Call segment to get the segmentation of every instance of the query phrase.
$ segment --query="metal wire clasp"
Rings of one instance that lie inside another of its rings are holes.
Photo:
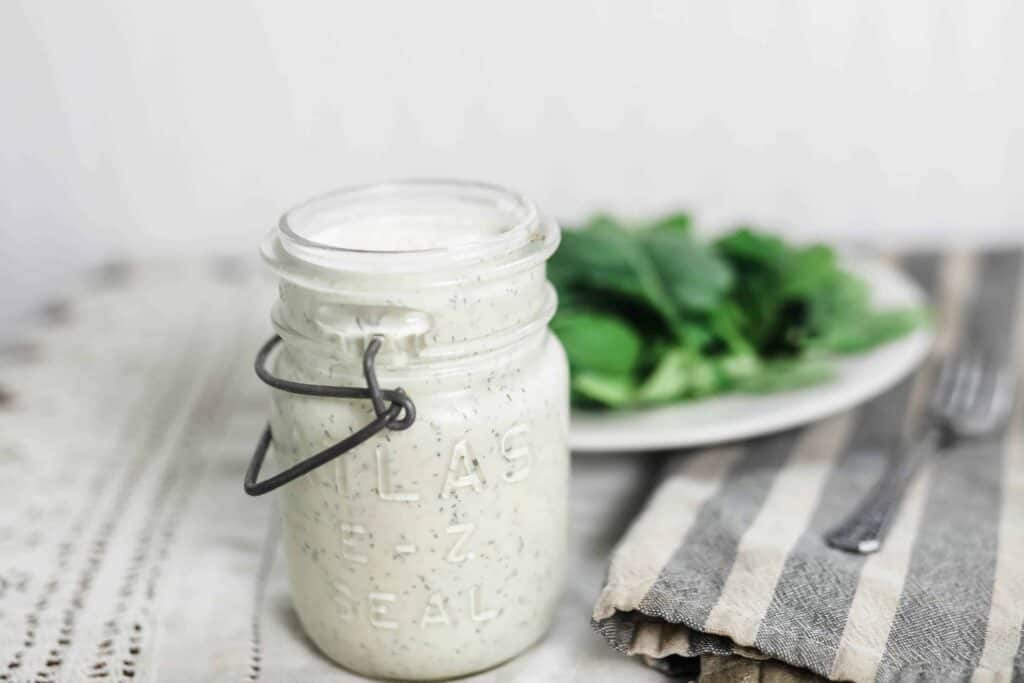
[[[381,336],[373,337],[363,355],[363,369],[367,387],[341,387],[300,383],[277,378],[266,367],[266,361],[274,347],[281,342],[281,336],[275,335],[263,345],[256,356],[255,371],[260,380],[272,387],[292,394],[334,398],[363,398],[371,400],[377,418],[343,440],[263,481],[257,481],[268,449],[272,441],[271,427],[268,423],[259,440],[245,475],[244,488],[247,495],[258,496],[273,490],[336,458],[363,443],[382,430],[405,430],[414,423],[416,415],[414,403],[402,389],[380,389],[375,372],[375,357],[382,344]]]

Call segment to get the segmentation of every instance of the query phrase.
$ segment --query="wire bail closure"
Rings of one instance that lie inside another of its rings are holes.
[[[384,429],[398,431],[406,429],[414,423],[416,417],[415,404],[401,388],[381,390],[375,372],[375,357],[382,344],[382,336],[374,336],[363,354],[363,371],[367,387],[343,387],[300,383],[275,377],[266,367],[266,361],[275,346],[283,340],[277,334],[262,346],[255,359],[255,371],[260,380],[273,388],[293,394],[333,398],[362,398],[371,400],[376,416],[374,420],[339,442],[262,481],[257,480],[272,439],[271,427],[269,421],[257,444],[244,479],[244,491],[251,496],[263,495],[331,461],[365,442]]]

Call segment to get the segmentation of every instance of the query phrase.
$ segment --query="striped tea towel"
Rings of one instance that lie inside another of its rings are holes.
[[[883,471],[885,449],[919,420],[935,376],[933,363],[878,398],[855,410],[804,428],[746,442],[670,458],[661,484],[614,552],[606,585],[594,610],[594,626],[614,647],[665,669],[687,670],[685,658],[702,657],[705,680],[794,680],[808,676],[793,667],[835,680],[872,681],[1024,681],[1024,417],[1019,400],[1008,430],[990,438],[960,443],[928,464],[913,481],[882,551],[864,558],[828,548],[822,536],[852,510]],[[1010,359],[1021,356],[1024,322],[1022,311],[1022,252],[1004,251],[977,254],[907,256],[902,265],[931,292],[935,304],[939,353],[964,348]]]

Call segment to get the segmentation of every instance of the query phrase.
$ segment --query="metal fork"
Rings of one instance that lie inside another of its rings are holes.
[[[929,404],[924,428],[908,447],[899,449],[890,460],[881,478],[851,515],[825,537],[831,547],[854,553],[869,554],[879,550],[907,488],[921,464],[942,448],[957,440],[981,436],[991,433],[1005,425],[1012,409],[1014,387],[1010,368],[986,362],[979,357],[966,355],[944,360],[937,384]]]

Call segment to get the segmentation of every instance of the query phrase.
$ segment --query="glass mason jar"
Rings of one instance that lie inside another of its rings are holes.
[[[560,229],[525,198],[497,187],[465,182],[409,181],[344,190],[317,198],[286,213],[263,247],[264,258],[280,279],[280,295],[271,318],[283,344],[269,365],[277,378],[310,384],[365,387],[362,362],[369,343],[381,340],[374,365],[380,388],[402,388],[415,405],[415,421],[406,430],[383,430],[362,444],[281,488],[286,544],[294,606],[307,633],[326,654],[345,667],[372,676],[408,679],[453,677],[488,668],[514,656],[542,636],[550,624],[563,583],[566,562],[568,462],[568,377],[564,351],[547,328],[557,297],[545,276],[545,262],[557,246]],[[277,465],[288,468],[348,436],[376,417],[371,400],[314,397],[274,390],[270,426]]]

